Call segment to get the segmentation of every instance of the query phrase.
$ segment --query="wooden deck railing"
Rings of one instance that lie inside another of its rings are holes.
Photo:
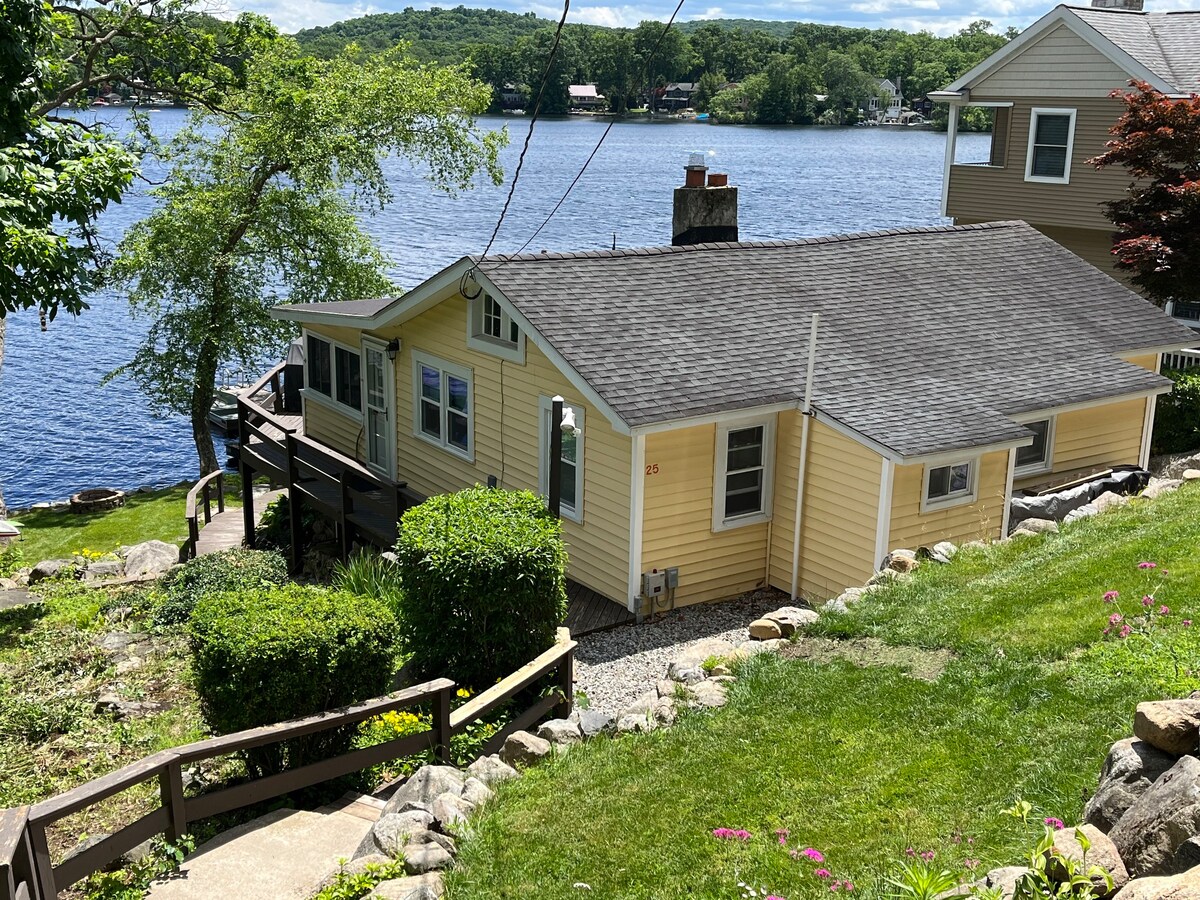
[[[195,557],[201,527],[199,519],[202,511],[204,525],[211,523],[214,486],[218,512],[225,512],[224,471],[218,470],[205,476],[187,493],[185,512],[188,525],[188,538],[181,551],[181,560],[186,561]]]
[[[36,805],[0,811],[0,900],[49,900],[69,886],[98,871],[144,841],[160,834],[176,842],[192,823],[342,777],[375,765],[431,750],[444,762],[449,762],[451,738],[537,682],[554,675],[556,688],[551,695],[540,697],[519,713],[483,747],[483,755],[490,753],[512,732],[532,725],[553,709],[567,716],[572,700],[574,642],[566,629],[559,629],[558,641],[550,650],[451,713],[455,681],[438,679],[345,708],[210,739],[159,752]],[[195,797],[184,796],[182,769],[197,762],[358,723],[387,712],[427,704],[432,708],[431,729]],[[162,806],[55,866],[50,855],[47,830],[58,821],[145,782],[157,782]]]

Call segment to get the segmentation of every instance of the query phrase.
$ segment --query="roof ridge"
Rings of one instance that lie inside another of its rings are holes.
[[[704,251],[766,249],[784,249],[794,247],[843,243],[908,235],[958,233],[1018,227],[1031,227],[1019,219],[975,224],[918,226],[844,233],[812,237],[764,241],[713,242],[678,246],[668,245],[601,250],[590,250],[512,254],[495,254],[484,257],[473,255],[468,258],[474,263],[479,264],[491,262],[503,265],[508,263],[544,260],[597,259],[616,259]]]

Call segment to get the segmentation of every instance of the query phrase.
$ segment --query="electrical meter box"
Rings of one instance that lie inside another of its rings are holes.
[[[666,587],[667,581],[665,572],[656,569],[643,574],[643,592],[646,597],[651,598],[657,598],[663,595],[666,591]]]

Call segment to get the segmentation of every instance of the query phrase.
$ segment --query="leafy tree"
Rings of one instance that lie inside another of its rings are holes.
[[[1113,135],[1106,152],[1090,161],[1099,169],[1122,165],[1134,180],[1121,199],[1105,203],[1106,214],[1116,227],[1113,251],[1118,268],[1134,273],[1132,279],[1148,298],[1161,306],[1170,301],[1200,302],[1200,94],[1183,99],[1170,99],[1145,82],[1132,82],[1132,92],[1115,91],[1112,96],[1122,100],[1125,111],[1111,131]]]
[[[632,31],[632,42],[637,61],[637,74],[645,72],[648,85],[682,80],[692,69],[694,54],[686,36],[673,28],[664,33],[664,23],[656,21],[643,21]]]
[[[700,77],[692,97],[692,107],[699,112],[708,112],[711,104],[725,80],[721,73],[705,72]]]
[[[840,52],[834,51],[829,53],[822,73],[828,106],[836,122],[840,124],[857,117],[857,112],[864,100],[877,94],[878,88],[876,81],[864,71],[852,57]]]
[[[399,51],[372,58],[352,49],[328,61],[302,57],[291,39],[266,40],[248,66],[246,87],[231,98],[235,114],[201,113],[170,145],[166,155],[172,166],[167,182],[155,191],[161,206],[125,235],[113,275],[128,288],[134,313],[153,318],[147,337],[129,363],[108,376],[131,375],[158,410],[189,414],[202,473],[217,469],[208,419],[218,365],[224,360],[252,366],[266,347],[279,345],[290,331],[268,315],[270,307],[281,302],[312,302],[378,295],[390,289],[381,252],[357,224],[355,209],[378,209],[391,199],[380,160],[391,151],[426,165],[433,185],[450,192],[466,188],[481,168],[499,184],[497,157],[504,135],[479,131],[471,118],[490,103],[490,89],[457,68],[422,67]]]
[[[518,41],[516,52],[523,81],[531,87],[531,103],[536,102],[538,89],[544,72],[548,72],[541,104],[541,112],[545,114],[565,114],[569,108],[568,86],[579,78],[579,50],[571,33],[564,30],[559,39],[557,50],[553,54],[555,28],[547,26]]]
[[[769,63],[764,73],[765,81],[764,89],[758,104],[755,121],[761,124],[787,124],[793,121],[797,104],[796,83],[791,64],[791,58],[783,54],[775,54]]]

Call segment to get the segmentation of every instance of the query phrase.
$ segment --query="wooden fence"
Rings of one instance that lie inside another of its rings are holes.
[[[566,717],[573,699],[573,656],[576,645],[566,629],[559,629],[557,644],[520,669],[454,711],[450,707],[457,685],[449,679],[438,679],[345,708],[218,737],[163,751],[33,806],[0,811],[0,900],[51,900],[62,890],[96,872],[148,839],[161,834],[176,842],[192,823],[342,777],[374,765],[431,750],[443,761],[450,761],[450,739],[542,679],[554,675],[557,690],[534,701],[485,744],[483,754],[493,753],[510,733],[531,726],[553,710]],[[365,748],[351,750],[339,756],[194,797],[184,796],[182,768],[201,761],[359,723],[387,712],[427,704],[432,708],[431,729]],[[56,865],[51,860],[46,830],[58,821],[145,782],[157,782],[162,806]]]

